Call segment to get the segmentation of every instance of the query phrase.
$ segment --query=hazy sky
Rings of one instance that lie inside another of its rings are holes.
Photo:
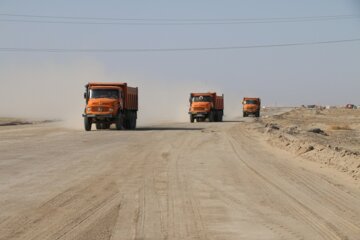
[[[214,51],[126,53],[13,53],[0,52],[0,115],[15,115],[60,116],[68,114],[81,119],[83,85],[89,81],[125,81],[140,88],[141,116],[153,120],[158,118],[166,120],[187,119],[188,92],[213,90],[225,94],[227,114],[236,115],[241,109],[240,103],[243,96],[260,96],[265,105],[336,104],[354,103],[360,104],[360,41],[336,44]],[[61,19],[24,18],[0,15],[0,48],[66,48],[77,49],[180,48],[237,46],[338,40],[360,38],[360,18],[297,22],[242,24],[176,25],[116,25],[6,22],[2,20],[20,20],[65,21]],[[360,15],[360,1],[318,0],[291,1],[287,0],[198,0],[166,1],[88,1],[35,1],[1,0],[0,5],[0,14],[15,14],[82,17],[183,19],[276,18],[329,16],[338,15]]]

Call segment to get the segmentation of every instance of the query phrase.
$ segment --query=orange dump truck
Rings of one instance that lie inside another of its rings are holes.
[[[189,115],[190,115],[190,122],[194,122],[195,118],[197,122],[203,121],[208,118],[210,122],[217,122],[223,120],[224,102],[224,95],[219,96],[214,92],[208,92],[206,93],[191,93],[189,101],[190,101]]]
[[[243,117],[247,117],[250,115],[254,115],[255,117],[259,117],[260,115],[261,102],[260,98],[253,98],[245,97],[243,100]]]
[[[127,83],[107,83],[93,82],[85,85],[85,90],[84,97],[86,100],[86,105],[83,116],[84,118],[84,126],[86,131],[90,131],[93,123],[95,123],[97,129],[109,129],[111,124],[115,124],[116,129],[135,129],[136,125],[138,106],[138,88],[131,87],[127,86]]]

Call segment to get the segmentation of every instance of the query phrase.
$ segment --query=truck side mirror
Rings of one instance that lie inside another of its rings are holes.
[[[87,99],[87,92],[84,92],[84,99]]]
[[[190,104],[192,101],[191,96],[189,99]]]

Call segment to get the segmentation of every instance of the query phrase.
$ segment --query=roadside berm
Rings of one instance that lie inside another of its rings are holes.
[[[262,124],[261,131],[268,136],[268,142],[272,145],[296,154],[302,157],[321,164],[325,166],[328,166],[350,175],[356,180],[360,179],[360,110],[338,109],[310,109],[298,108],[282,114],[273,116],[266,116],[258,122]]]

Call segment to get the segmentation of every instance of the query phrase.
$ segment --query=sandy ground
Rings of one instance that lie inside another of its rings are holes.
[[[122,131],[108,130],[88,132],[63,128],[54,123],[0,127],[0,240],[19,239],[78,239],[83,240],[120,239],[148,240],[171,239],[257,239],[360,239],[360,189],[355,180],[333,168],[325,167],[321,164],[269,144],[269,134],[258,131],[263,124],[253,118],[239,119],[222,123],[178,123],[140,128],[136,131]]]
[[[273,145],[289,151],[310,160],[335,168],[340,171],[352,176],[355,180],[360,179],[360,109],[332,109],[326,110],[299,108],[282,114],[266,117],[266,111],[263,118],[259,122],[264,127],[259,129],[268,134],[269,142]]]

